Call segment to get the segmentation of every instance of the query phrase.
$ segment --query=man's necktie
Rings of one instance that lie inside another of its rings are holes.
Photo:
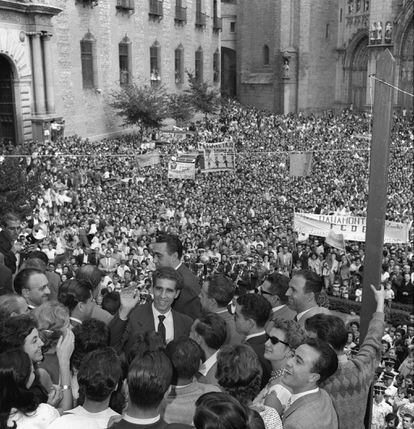
[[[157,331],[164,341],[165,343],[166,339],[166,329],[164,323],[165,316],[161,315],[158,316],[159,322]]]

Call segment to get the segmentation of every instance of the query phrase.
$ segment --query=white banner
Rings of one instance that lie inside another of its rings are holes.
[[[328,215],[308,213],[294,213],[294,230],[300,234],[306,234],[324,237],[328,237],[331,230],[337,234],[342,234],[345,240],[365,242],[366,226],[366,218],[362,217],[337,215]],[[409,243],[409,232],[412,223],[407,224],[389,221],[385,221],[384,243]]]
[[[168,178],[174,179],[195,180],[195,162],[185,162],[178,160],[177,161],[171,160],[168,166]]]
[[[160,163],[160,154],[158,151],[154,151],[146,154],[139,155],[136,157],[138,162],[139,167],[145,167],[152,166],[156,165]]]

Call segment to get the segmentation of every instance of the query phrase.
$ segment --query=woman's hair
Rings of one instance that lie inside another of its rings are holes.
[[[272,329],[278,329],[282,330],[285,334],[285,340],[289,345],[290,349],[295,349],[300,346],[304,342],[306,338],[306,334],[298,322],[291,320],[285,320],[274,317],[266,324],[266,330],[267,332]]]
[[[196,429],[250,429],[249,420],[249,415],[246,409],[234,398],[226,393],[218,392],[210,392],[200,396],[196,402],[196,408],[193,421]]]
[[[33,309],[31,314],[37,319],[39,335],[44,344],[44,352],[55,345],[70,323],[68,309],[60,303],[55,301],[48,301]]]
[[[88,283],[85,282],[85,281],[73,279],[69,279],[64,282],[60,287],[58,295],[58,301],[68,308],[71,313],[75,308],[79,302],[86,303],[91,297],[91,289]]]
[[[18,315],[20,311],[20,306],[19,302],[25,299],[21,296],[16,294],[8,294],[0,296],[0,320],[5,320],[11,317],[12,314]]]
[[[244,405],[249,404],[259,393],[262,380],[263,371],[259,360],[254,350],[250,346],[243,344],[238,345],[228,345],[221,348],[217,358],[217,366],[216,377],[219,385],[228,393],[233,396]]]
[[[0,327],[0,351],[4,352],[11,349],[18,348],[23,348],[26,338],[37,326],[35,319],[30,316],[31,315],[24,315],[16,316],[4,321]]]
[[[27,389],[26,385],[31,372],[32,366],[29,356],[25,352],[20,349],[13,349],[0,353],[0,428],[4,429],[8,428],[7,423],[12,407],[25,414],[34,412],[37,408],[38,402],[34,394]]]

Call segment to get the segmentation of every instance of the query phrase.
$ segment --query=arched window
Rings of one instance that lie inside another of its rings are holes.
[[[219,82],[220,78],[220,53],[218,49],[217,49],[213,55],[213,80],[215,83]]]
[[[98,86],[97,79],[97,70],[96,47],[96,40],[92,34],[88,31],[80,42],[81,60],[82,76],[83,88],[86,89],[91,88],[95,88]]]
[[[184,49],[181,43],[175,50],[175,82],[176,84],[180,84],[184,82]]]
[[[160,60],[161,50],[160,45],[156,40],[153,45],[150,48],[150,76],[151,84],[156,84],[160,82],[161,80],[161,75]]]
[[[120,80],[120,85],[127,85],[131,83],[131,70],[132,66],[131,49],[131,43],[129,38],[126,35],[119,44],[119,58]]]
[[[269,52],[269,48],[267,44],[265,44],[263,48],[263,64],[265,65],[269,65],[269,59],[270,57]]]
[[[195,53],[195,77],[198,82],[204,81],[203,80],[203,51],[201,47],[199,47],[197,51]]]

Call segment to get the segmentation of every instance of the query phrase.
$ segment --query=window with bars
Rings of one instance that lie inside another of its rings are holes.
[[[81,60],[82,78],[83,88],[86,89],[95,88],[96,84],[95,67],[96,56],[95,49],[96,44],[92,34],[88,32],[85,36],[80,42]]]
[[[155,42],[150,48],[150,77],[151,83],[157,83],[161,81],[160,60],[160,46],[158,42]]]
[[[179,84],[183,83],[184,79],[184,50],[181,44],[180,46],[175,49],[175,84]]]
[[[203,80],[203,51],[201,47],[195,52],[195,77],[198,82],[202,82]]]
[[[119,58],[120,80],[120,85],[127,85],[131,83],[131,68],[130,63],[131,65],[130,51],[131,43],[127,40],[123,40],[119,45]]]
[[[213,80],[215,83],[219,82],[220,78],[220,54],[218,50],[216,50],[216,51],[213,55]]]

